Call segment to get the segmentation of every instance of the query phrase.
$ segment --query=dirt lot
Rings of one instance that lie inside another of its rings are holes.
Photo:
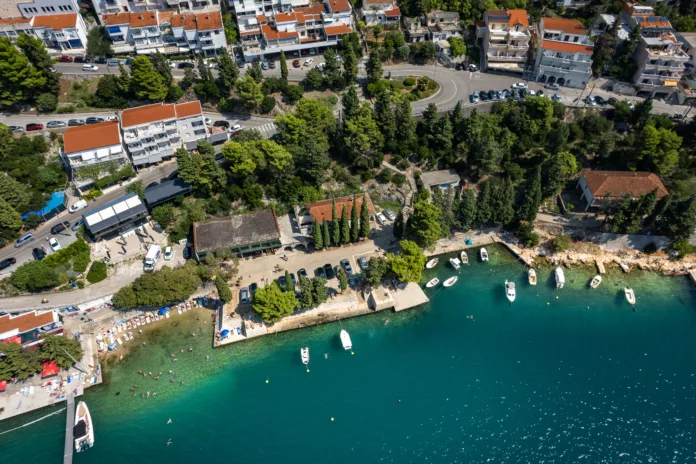
[[[87,95],[90,95],[96,92],[99,77],[95,77],[87,79],[85,78],[74,76],[63,76],[60,80],[59,104],[71,103],[76,104],[83,102]]]

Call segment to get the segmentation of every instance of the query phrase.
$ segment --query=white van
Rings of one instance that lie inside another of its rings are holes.
[[[147,254],[144,261],[144,271],[153,271],[157,262],[161,255],[161,247],[158,245],[152,245],[148,250]]]
[[[87,207],[88,205],[87,201],[83,200],[80,200],[75,203],[69,207],[69,212],[72,213],[76,212],[83,209]]]

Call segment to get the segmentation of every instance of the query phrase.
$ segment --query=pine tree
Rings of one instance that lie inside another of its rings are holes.
[[[287,270],[285,270],[285,286],[284,290],[288,292],[294,290],[292,283],[291,277],[290,276],[290,272]]]
[[[408,155],[416,149],[417,139],[417,124],[412,112],[411,102],[405,98],[397,105],[395,110],[396,126],[396,138],[398,141],[400,154]]]
[[[368,83],[374,83],[382,79],[383,75],[382,62],[379,53],[379,49],[373,48],[369,56],[368,61],[366,65],[366,69],[368,78]]]
[[[332,203],[332,228],[333,226],[332,235],[332,241],[335,246],[340,246],[341,242],[340,237],[340,222],[339,218],[337,214],[335,198]]]
[[[386,91],[380,93],[377,97],[374,110],[374,118],[377,123],[384,138],[386,148],[394,152],[398,146],[399,142],[396,136],[397,127],[395,113],[391,101],[391,93]]]
[[[344,204],[342,209],[341,220],[341,243],[346,244],[350,242],[350,235],[349,222],[347,208]]]
[[[239,76],[239,68],[232,60],[226,48],[221,48],[218,63],[219,68],[218,72],[221,84],[227,89],[231,89]]]
[[[341,293],[342,293],[347,289],[348,285],[348,278],[345,270],[343,266],[339,266],[339,269],[337,274],[339,286]]]
[[[287,61],[285,55],[283,51],[281,51],[280,60],[281,74],[281,78],[283,81],[286,86],[288,82],[288,70]]]
[[[344,122],[353,118],[357,112],[360,104],[355,85],[351,85],[343,96],[342,99],[342,103],[343,113],[342,115]]]
[[[203,59],[202,55],[199,55],[197,61],[197,71],[198,69],[199,78],[202,83],[206,82],[208,78],[208,74],[207,71],[208,69]]]
[[[515,193],[514,187],[510,179],[506,178],[504,182],[500,187],[502,204],[501,210],[499,216],[500,224],[506,225],[510,223],[514,217],[515,209],[514,207]]]
[[[368,238],[371,229],[370,222],[368,203],[366,196],[364,196],[361,208],[360,221],[360,238]]]
[[[541,178],[541,166],[537,165],[535,169],[534,175],[528,178],[524,196],[519,211],[519,218],[532,223],[536,218],[537,213],[542,201]]]
[[[154,68],[150,60],[145,56],[138,56],[131,64],[131,86],[134,91],[137,98],[150,100],[161,101],[165,99],[168,92],[168,88],[165,84],[164,79]]]
[[[477,204],[475,195],[472,189],[465,190],[461,199],[458,211],[458,218],[462,228],[466,231],[472,229],[477,217]]]
[[[328,248],[331,244],[331,239],[329,231],[329,226],[328,221],[324,220],[322,224],[323,240],[324,247]]]
[[[399,239],[403,238],[405,226],[403,214],[403,209],[401,209],[397,212],[393,228],[393,233],[396,238]]]
[[[491,185],[490,180],[486,180],[483,185],[481,192],[478,198],[477,205],[477,218],[479,223],[483,224],[487,223],[491,218],[492,215],[491,210]]]
[[[358,61],[352,48],[348,47],[345,51],[343,57],[343,76],[346,86],[350,86],[354,84],[358,74]]]
[[[316,250],[320,250],[324,248],[323,239],[322,229],[320,225],[316,219],[313,222],[312,236],[313,234],[314,245]]]
[[[351,212],[351,220],[350,233],[351,241],[356,242],[359,237],[359,222],[357,204],[356,197],[354,194],[353,198],[353,202]]]
[[[299,289],[301,293],[300,296],[300,304],[302,309],[309,309],[315,307],[313,287],[311,280],[303,277],[299,277]]]

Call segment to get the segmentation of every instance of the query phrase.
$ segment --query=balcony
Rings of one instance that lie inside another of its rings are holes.
[[[515,50],[524,50],[528,49],[528,44],[526,43],[524,44],[519,44],[515,45],[511,44],[507,47],[510,49]]]
[[[507,35],[509,31],[508,30],[494,29],[489,28],[490,35],[493,36],[502,37],[507,36]]]
[[[129,142],[133,142],[138,141],[138,132],[136,131],[127,131],[125,132],[124,133],[124,139],[127,143]]]
[[[527,57],[523,56],[492,56],[490,55],[487,57],[488,61],[501,62],[525,62]]]
[[[69,158],[71,167],[76,168],[88,166],[108,162],[123,160],[125,155],[121,154],[115,154],[104,157],[88,159],[89,160],[83,160],[79,157]]]
[[[664,50],[648,49],[648,56],[650,60],[667,60],[683,62],[687,62],[690,58],[686,53],[681,50],[675,51]]]

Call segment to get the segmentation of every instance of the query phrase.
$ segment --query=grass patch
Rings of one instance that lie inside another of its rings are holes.
[[[96,283],[106,279],[107,275],[107,271],[106,266],[103,262],[99,261],[92,262],[92,264],[86,277],[90,283]]]
[[[377,203],[380,208],[382,208],[382,210],[386,209],[390,209],[395,212],[396,212],[402,208],[402,204],[398,201],[392,200],[385,200]]]

